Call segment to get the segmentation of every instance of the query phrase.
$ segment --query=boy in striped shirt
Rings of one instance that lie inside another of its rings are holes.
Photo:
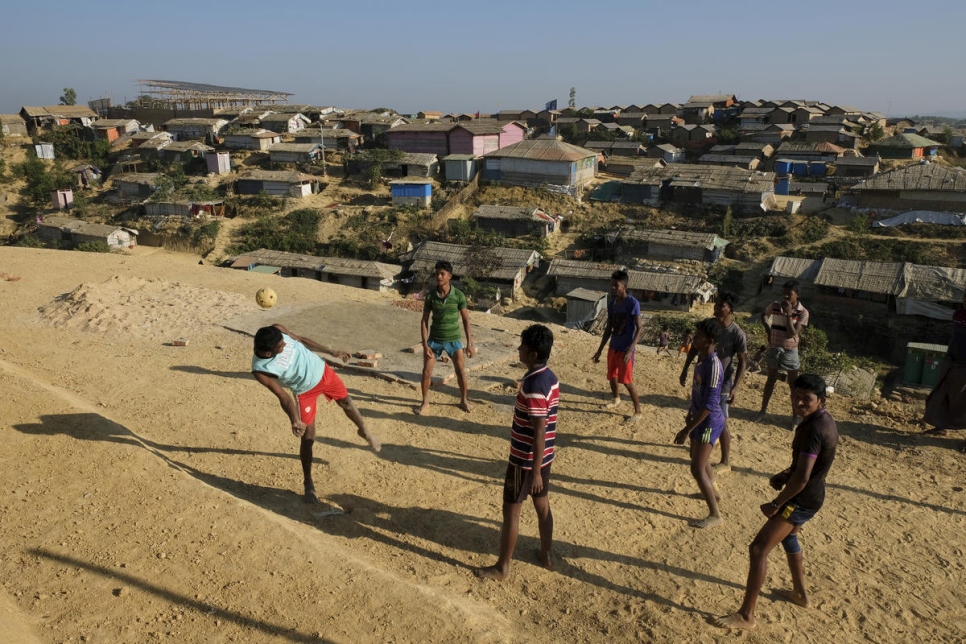
[[[553,522],[548,496],[554,450],[559,394],[559,381],[547,366],[553,343],[553,333],[545,326],[533,325],[523,331],[518,349],[520,360],[528,369],[518,390],[510,435],[510,452],[503,493],[503,523],[501,531],[499,559],[496,564],[477,571],[480,577],[497,581],[507,579],[518,534],[522,503],[530,495],[537,514],[541,545],[537,555],[538,562],[549,571],[553,569],[551,553]]]
[[[716,353],[715,332],[716,321],[712,318],[698,322],[692,343],[698,352],[699,361],[695,367],[690,407],[686,419],[686,426],[675,436],[674,443],[683,445],[686,437],[690,438],[691,471],[709,508],[709,516],[693,525],[698,528],[709,528],[723,523],[718,507],[719,496],[715,485],[713,472],[710,462],[710,455],[714,445],[724,430],[725,420],[720,404],[723,375],[722,365]]]

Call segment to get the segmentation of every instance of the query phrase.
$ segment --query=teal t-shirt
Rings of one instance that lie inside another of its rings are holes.
[[[262,358],[256,355],[252,361],[252,371],[265,373],[275,376],[281,385],[292,390],[297,395],[307,392],[316,386],[321,380],[326,367],[325,363],[319,356],[312,352],[301,343],[283,333],[282,336],[285,343],[285,347],[282,352],[271,358]]]
[[[465,295],[456,288],[451,286],[449,294],[444,298],[440,297],[436,289],[431,290],[425,300],[424,311],[429,309],[432,313],[432,320],[430,330],[429,339],[438,342],[455,342],[461,340],[460,327],[460,311],[467,307],[467,301]]]

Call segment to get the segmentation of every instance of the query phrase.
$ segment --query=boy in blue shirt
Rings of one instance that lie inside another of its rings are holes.
[[[674,443],[683,445],[686,437],[690,438],[691,471],[709,508],[709,516],[693,525],[698,528],[706,528],[720,525],[723,521],[718,508],[719,495],[715,486],[713,472],[710,462],[710,455],[714,445],[723,432],[725,423],[720,404],[723,371],[721,363],[715,351],[715,320],[709,319],[697,323],[693,343],[698,352],[699,360],[694,371],[690,408],[686,418],[686,426],[675,436]]]
[[[255,338],[251,370],[255,379],[275,395],[289,419],[293,435],[301,439],[300,456],[304,479],[304,499],[306,503],[319,503],[311,473],[314,440],[316,431],[315,422],[318,398],[323,395],[326,400],[333,400],[357,427],[359,436],[365,439],[376,453],[381,446],[377,438],[370,432],[340,378],[315,352],[323,352],[347,362],[350,356],[347,352],[331,349],[308,338],[298,336],[279,324],[258,329]],[[290,396],[286,389],[293,391]]]
[[[612,274],[611,283],[612,300],[608,301],[608,323],[597,351],[592,358],[593,362],[599,363],[604,346],[610,341],[607,357],[607,377],[609,381],[613,401],[603,405],[604,409],[615,409],[620,405],[619,384],[624,384],[633,404],[634,413],[624,422],[635,423],[641,419],[641,408],[638,395],[633,380],[633,370],[636,347],[642,335],[641,311],[639,301],[628,293],[628,272],[619,269]]]

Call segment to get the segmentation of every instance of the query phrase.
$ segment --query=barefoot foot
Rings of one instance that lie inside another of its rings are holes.
[[[630,425],[637,424],[641,419],[641,413],[635,413],[634,414],[626,418],[624,422],[625,425]]]
[[[303,503],[310,504],[314,505],[322,503],[317,495],[313,485],[305,485],[305,491],[303,497]]]
[[[424,403],[417,407],[413,408],[413,413],[420,416],[425,414],[428,411],[429,405],[428,403]]]
[[[607,410],[611,410],[617,408],[621,402],[620,398],[614,398],[611,402],[601,405],[601,409]]]
[[[494,565],[494,566],[485,567],[477,570],[477,574],[480,578],[495,581],[504,581],[508,576],[509,572],[501,570],[501,569]]]
[[[715,621],[715,625],[722,628],[733,629],[749,629],[754,628],[756,623],[754,617],[747,618],[739,613],[736,613],[720,618]]]
[[[554,569],[551,552],[544,552],[543,550],[537,549],[535,552],[536,557],[540,565],[544,568],[552,572]]]
[[[471,411],[468,401],[464,400],[460,400],[462,401],[458,404],[458,408],[463,411],[467,413]]]
[[[692,523],[692,527],[699,529],[703,529],[717,526],[723,524],[723,518],[719,516],[709,516],[702,520]]]
[[[361,437],[368,443],[374,452],[379,452],[381,449],[381,441],[373,434],[368,429],[358,429],[357,433]]]
[[[722,462],[712,466],[715,474],[719,474],[731,472],[732,470],[730,463]]]
[[[807,595],[792,590],[784,589],[776,590],[776,594],[789,601],[799,606],[806,608],[809,606],[809,601]]]

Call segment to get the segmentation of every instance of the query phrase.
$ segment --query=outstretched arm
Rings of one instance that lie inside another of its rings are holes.
[[[278,398],[280,405],[290,420],[293,434],[300,437],[304,432],[307,425],[299,419],[297,406],[294,400],[277,381],[276,379],[262,372],[252,372],[256,380],[267,388]]]
[[[309,338],[297,335],[288,330],[283,326],[279,324],[272,325],[293,339],[301,343],[314,352],[324,353],[340,359],[344,362],[348,362],[351,356],[347,351],[332,349]]]

